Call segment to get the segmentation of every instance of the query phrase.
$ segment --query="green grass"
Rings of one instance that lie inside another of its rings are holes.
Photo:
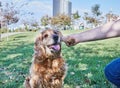
[[[68,71],[67,76],[65,79],[65,81],[64,88],[76,88],[76,86],[79,86],[81,88],[112,88],[111,85],[106,79],[104,75],[104,69],[105,65],[115,58],[119,57],[120,55],[119,50],[120,52],[120,38],[112,38],[114,39],[109,39],[105,40],[92,42],[86,43],[82,43],[75,46],[69,47],[67,47],[63,42],[62,47],[62,52],[67,64],[68,64]],[[38,33],[33,32],[29,32],[27,33],[23,33],[19,34],[9,37],[9,39],[7,42],[5,38],[1,43],[0,41],[0,88],[23,88],[23,82],[25,77],[29,72],[29,66],[30,68],[32,58],[33,50],[34,39],[37,34]],[[64,35],[65,34],[70,34],[71,32],[69,31],[62,31]],[[79,31],[74,31],[72,30],[72,33],[81,32]]]

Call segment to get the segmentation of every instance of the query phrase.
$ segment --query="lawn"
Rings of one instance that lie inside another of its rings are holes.
[[[64,88],[109,88],[113,88],[110,86],[112,86],[105,78],[104,73],[104,69],[105,65],[115,58],[120,57],[120,38],[112,38],[114,39],[110,39],[86,43],[82,43],[75,46],[69,47],[67,47],[63,42],[62,47],[62,52],[67,64],[68,64],[68,71],[67,76],[65,79]],[[32,58],[33,50],[34,39],[37,34],[36,32],[25,32],[27,33],[23,33],[12,36],[10,36],[8,41],[7,42],[5,38],[1,43],[0,41],[0,88],[23,88],[23,82],[25,78],[25,77],[29,72],[29,66],[30,68]],[[65,36],[66,34],[79,32],[81,31],[73,31],[72,29],[72,32],[68,31],[62,31],[62,32]]]

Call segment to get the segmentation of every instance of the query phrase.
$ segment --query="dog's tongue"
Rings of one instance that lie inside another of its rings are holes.
[[[51,48],[58,51],[60,50],[60,45],[52,45]]]

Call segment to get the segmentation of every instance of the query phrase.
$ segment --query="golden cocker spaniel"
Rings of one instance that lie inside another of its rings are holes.
[[[64,60],[61,55],[61,39],[62,35],[60,31],[49,29],[45,29],[47,30],[42,31],[38,36],[35,41],[34,48],[34,54],[32,64],[30,70],[30,76],[26,78],[25,82],[24,83],[25,88],[62,88],[62,87],[66,72],[66,65]]]

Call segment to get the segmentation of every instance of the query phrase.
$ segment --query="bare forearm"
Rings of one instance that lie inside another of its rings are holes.
[[[118,21],[114,23],[108,23],[100,27],[90,30],[89,30],[85,32],[79,33],[72,36],[75,36],[76,38],[76,43],[82,42],[93,41],[97,40],[110,38],[115,37],[119,37],[120,35],[120,21]]]
[[[70,46],[74,45],[78,43],[92,41],[104,39],[115,37],[120,37],[120,20],[115,21],[117,22],[111,22],[104,25],[100,27],[86,31],[81,33],[69,35],[65,37],[64,36],[62,40],[69,46]]]

